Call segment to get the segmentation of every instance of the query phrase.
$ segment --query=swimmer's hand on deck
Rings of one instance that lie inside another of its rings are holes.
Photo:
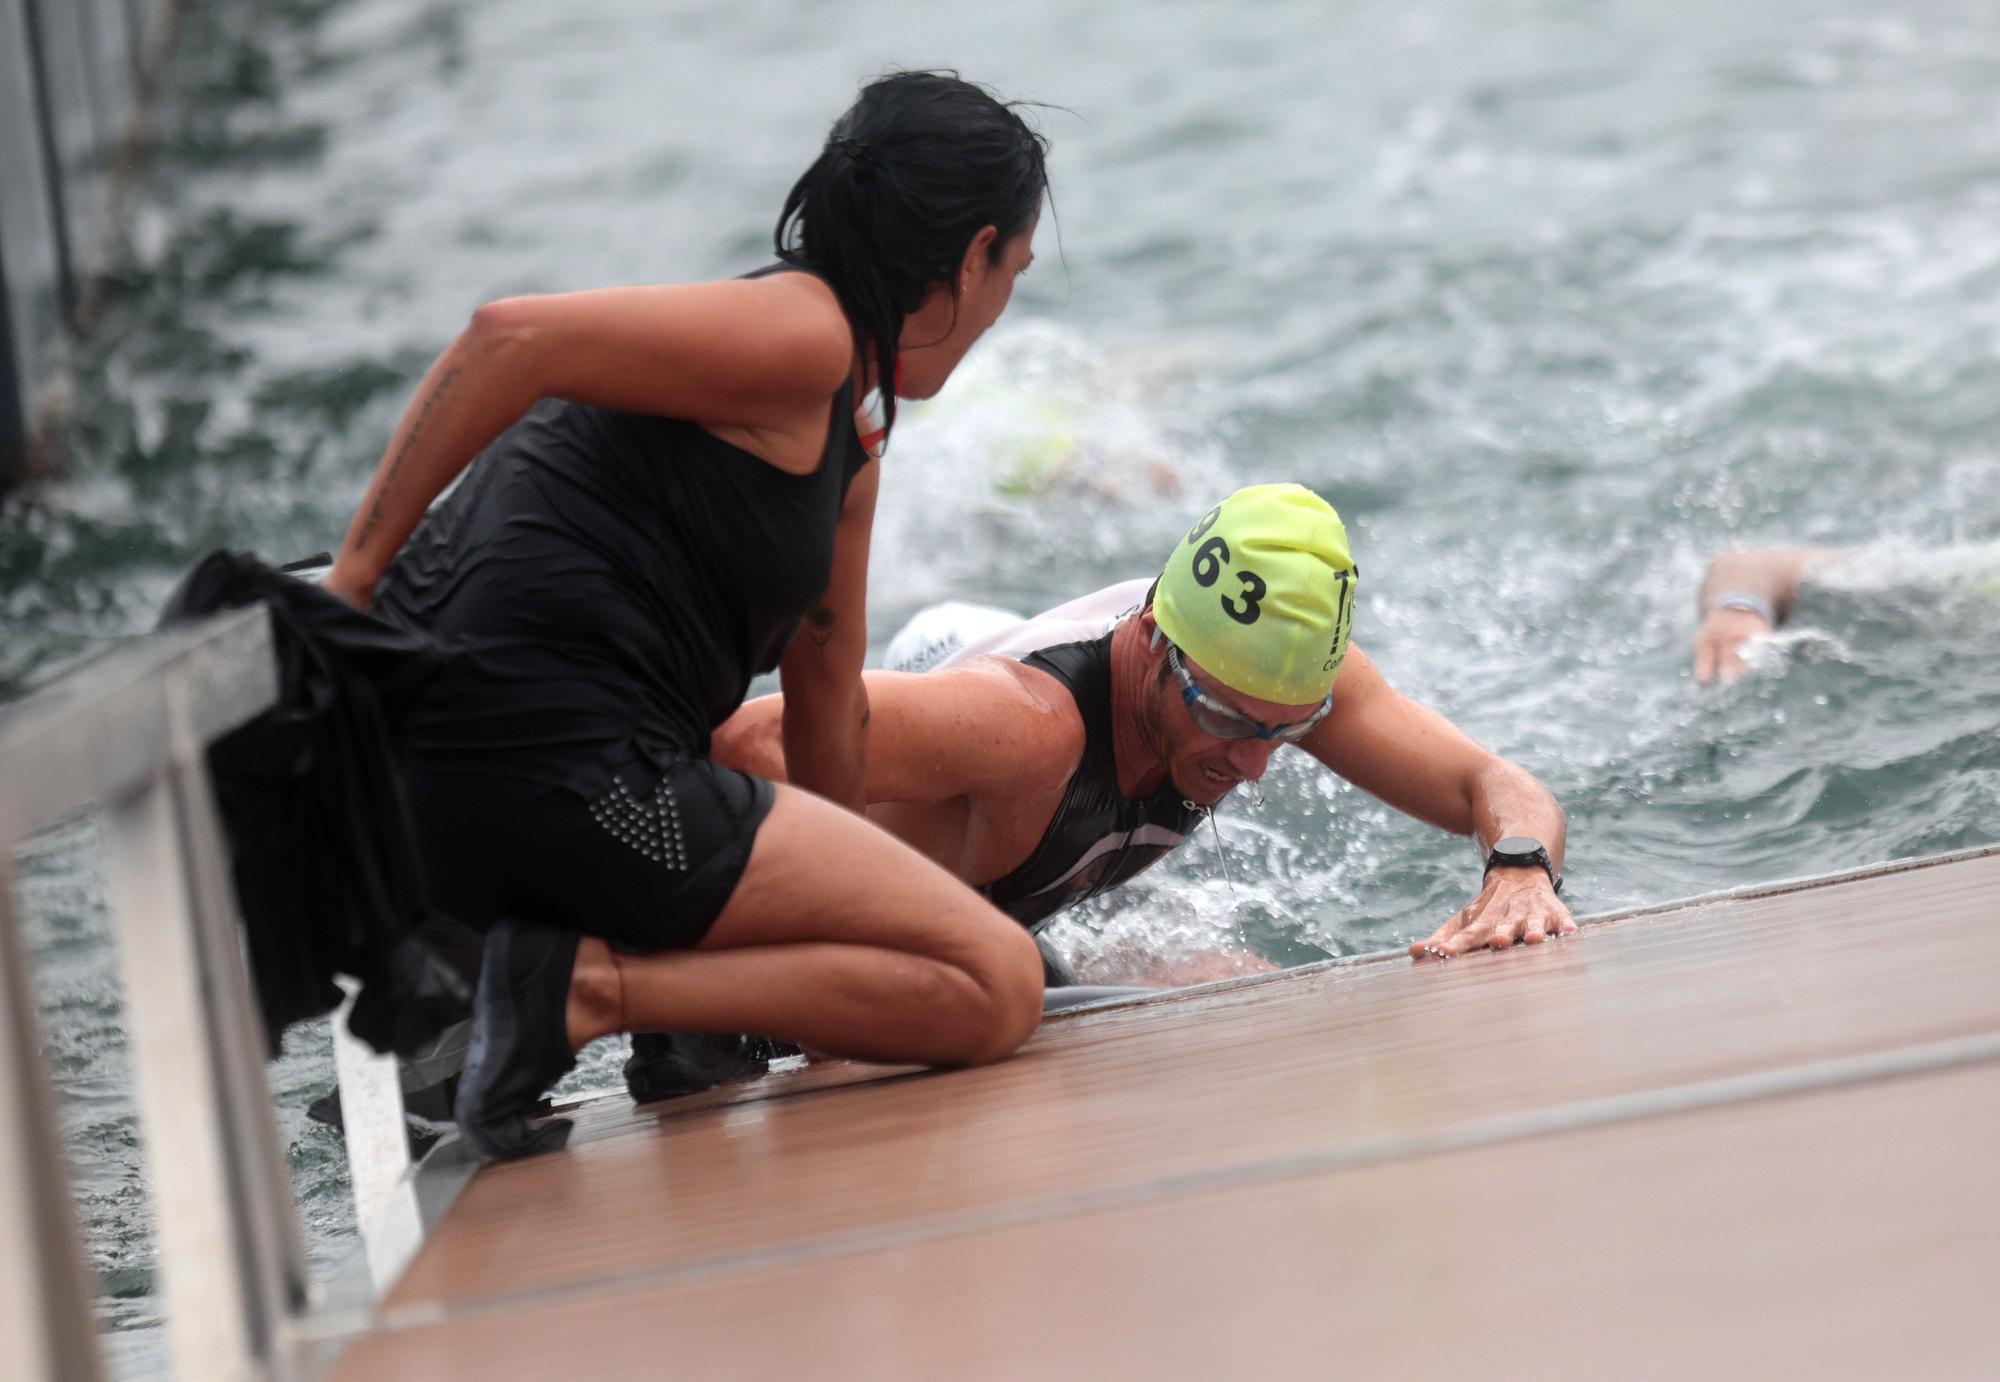
[[[1695,678],[1700,685],[1708,685],[1719,679],[1725,684],[1735,683],[1747,669],[1741,650],[1749,640],[1773,632],[1773,625],[1758,613],[1742,608],[1724,607],[1710,610],[1702,619],[1694,635],[1693,648]]]
[[[1434,957],[1444,959],[1480,948],[1505,949],[1516,943],[1537,944],[1550,937],[1574,934],[1578,928],[1568,908],[1559,899],[1546,872],[1538,868],[1496,868],[1489,872],[1479,895],[1426,939],[1409,947],[1412,958]]]

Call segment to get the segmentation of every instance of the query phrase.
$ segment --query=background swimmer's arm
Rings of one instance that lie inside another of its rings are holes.
[[[821,600],[809,610],[779,665],[782,686],[781,737],[789,781],[858,812],[864,808],[870,721],[870,699],[860,673],[867,649],[866,590],[870,542],[881,468],[879,461],[866,464],[852,481],[839,521],[829,585]]]
[[[1562,870],[1566,837],[1566,817],[1552,795],[1531,773],[1476,743],[1444,717],[1395,690],[1359,646],[1350,646],[1336,686],[1333,711],[1300,745],[1327,767],[1399,810],[1445,830],[1473,837],[1482,861],[1496,840],[1512,835],[1532,836],[1546,845],[1558,873]],[[1497,869],[1485,877],[1479,895],[1411,952],[1451,955],[1482,946],[1502,947],[1575,931],[1575,923],[1541,869]]]
[[[370,604],[378,580],[430,504],[485,447],[543,397],[555,397],[744,428],[746,445],[768,460],[813,454],[826,425],[827,401],[845,379],[854,359],[851,333],[830,290],[810,276],[787,274],[762,279],[667,287],[636,287],[504,300],[484,306],[429,370],[389,441],[325,584],[359,606]]]
[[[1736,681],[1746,668],[1740,650],[1746,639],[1771,631],[1786,619],[1803,579],[1814,567],[1841,555],[1841,548],[1801,547],[1724,552],[1710,560],[1698,593],[1699,622],[1694,637],[1694,670],[1698,683],[1705,685],[1719,678],[1726,683]],[[1722,603],[1733,596],[1747,596],[1745,603],[1759,602],[1772,613],[1767,620],[1760,611]]]

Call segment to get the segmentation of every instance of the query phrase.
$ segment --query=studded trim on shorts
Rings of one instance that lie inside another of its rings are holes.
[[[614,774],[611,790],[589,804],[595,821],[618,840],[654,862],[683,873],[689,869],[685,834],[678,801],[668,778],[661,778],[649,803],[634,796],[621,777]]]

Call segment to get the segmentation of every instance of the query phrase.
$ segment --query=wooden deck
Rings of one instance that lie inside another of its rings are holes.
[[[2000,850],[1977,856],[1612,918],[1568,942],[1438,964],[1392,959],[1324,966],[1052,1019],[1019,1057],[991,1069],[924,1074],[828,1065],[638,1113],[621,1098],[585,1107],[568,1152],[484,1171],[463,1191],[337,1377],[778,1376],[1992,1377],[2000,1374],[2000,1179]]]

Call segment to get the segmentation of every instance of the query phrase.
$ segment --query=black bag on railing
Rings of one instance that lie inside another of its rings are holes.
[[[467,984],[419,934],[430,928],[449,933],[453,923],[433,915],[411,822],[395,725],[443,657],[431,640],[355,608],[317,585],[282,574],[247,554],[216,551],[199,560],[171,595],[159,623],[164,627],[261,601],[270,608],[280,684],[276,705],[211,747],[208,756],[245,928],[251,973],[274,1056],[289,1025],[335,1009],[342,997],[333,976],[347,974],[362,984],[349,1018],[350,1031],[377,1050],[409,1055],[470,1010]]]

